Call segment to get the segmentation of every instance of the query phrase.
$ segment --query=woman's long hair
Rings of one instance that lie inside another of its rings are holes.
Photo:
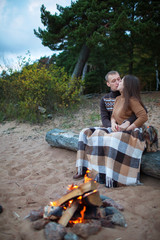
[[[131,97],[133,97],[137,99],[141,104],[144,108],[144,104],[142,102],[140,95],[140,84],[139,80],[136,76],[132,75],[126,75],[125,77],[124,75],[123,82],[124,86],[123,91],[124,99],[125,97],[124,110],[126,111],[129,105],[129,101]]]

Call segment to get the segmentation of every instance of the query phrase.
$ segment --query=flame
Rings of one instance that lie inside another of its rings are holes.
[[[84,212],[86,211],[86,207],[85,205],[80,213],[81,215],[81,217],[80,217],[75,220],[70,220],[69,223],[73,224],[82,223],[84,219]]]
[[[70,202],[68,203],[69,207],[70,207],[73,201],[73,199],[68,201]]]
[[[82,196],[80,196],[76,198],[79,200],[82,200]]]
[[[58,206],[57,202],[50,202],[50,206],[58,207]]]
[[[84,214],[86,210],[86,206],[83,206],[83,208],[80,213],[81,215],[81,217],[80,217],[75,220],[70,220],[69,223],[73,224],[82,223],[84,220]],[[87,170],[85,175],[84,178],[84,183],[86,183],[94,179],[92,179],[92,178],[87,175],[90,173],[90,170]],[[78,188],[80,186],[72,184],[70,186],[69,184],[67,188],[70,192],[71,191]],[[69,208],[73,202],[73,200],[72,198],[69,202],[64,205],[63,204],[63,209],[66,210],[68,206]],[[50,202],[50,206],[53,206],[57,207],[58,205],[58,203],[56,202]],[[82,202],[82,198],[84,197],[80,196],[78,197],[77,198],[78,202],[79,200],[79,204],[83,204]],[[93,190],[93,192],[97,192],[97,190]]]
[[[90,170],[87,170],[85,175],[84,178],[84,183],[88,182],[94,179],[91,179],[93,178],[88,177],[88,175],[90,172]]]
[[[74,190],[74,189],[78,188],[78,185],[71,184],[73,185],[68,185],[67,189],[70,191]]]
[[[78,196],[80,197],[77,197],[77,199],[79,202],[79,204],[82,204],[82,196]]]
[[[94,192],[98,192],[98,190],[96,189],[94,190],[92,191]]]

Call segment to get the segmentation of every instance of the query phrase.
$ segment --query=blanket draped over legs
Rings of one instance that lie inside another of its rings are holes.
[[[97,172],[96,180],[98,181],[101,175],[105,176],[105,181],[106,187],[114,187],[116,183],[127,185],[131,185],[139,183],[140,168],[141,158],[145,147],[145,143],[142,136],[142,129],[138,128],[132,131],[112,132],[111,128],[106,128],[95,127],[84,129],[80,132],[78,146],[76,166],[80,175],[85,173],[86,169]]]

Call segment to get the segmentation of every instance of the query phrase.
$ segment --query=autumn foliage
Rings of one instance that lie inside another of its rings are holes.
[[[68,107],[79,101],[79,96],[80,90],[81,80],[73,79],[71,80],[70,76],[64,71],[64,69],[52,64],[47,67],[38,63],[33,64],[22,68],[21,72],[15,72],[10,75],[0,77],[0,94],[1,106],[0,119],[1,121],[8,118],[16,118],[20,120],[24,120],[31,121],[35,122],[40,121],[41,116],[38,110],[38,106],[45,108],[48,113],[54,112],[60,109]]]

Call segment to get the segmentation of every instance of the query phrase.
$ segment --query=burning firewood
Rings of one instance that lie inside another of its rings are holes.
[[[69,221],[70,220],[77,209],[79,204],[78,201],[75,200],[71,205],[72,206],[68,206],[67,210],[66,210],[58,222],[60,224],[64,226],[68,226],[67,225]]]
[[[99,193],[97,189],[98,184],[95,181],[91,180],[84,183],[79,186],[74,186],[73,184],[70,188],[70,192],[69,192],[56,201],[51,203],[52,206],[46,206],[44,209],[44,218],[47,219],[55,220],[59,219],[58,222],[59,223],[64,226],[67,226],[68,223],[76,211],[80,204],[84,206],[85,206],[82,211],[84,215],[85,208],[86,210],[86,205],[99,206],[103,205],[102,204]],[[62,210],[62,206],[64,209],[64,211],[60,211],[59,208]],[[61,215],[57,215],[57,214],[59,210]]]
[[[123,216],[116,208],[123,211],[123,207],[115,202],[111,199],[105,196],[99,194],[97,189],[98,183],[88,178],[86,178],[84,183],[78,186],[74,185],[73,184],[69,186],[69,192],[68,192],[56,201],[50,203],[50,206],[46,206],[42,209],[36,210],[32,210],[28,216],[31,221],[38,221],[36,222],[32,222],[32,227],[36,230],[40,230],[44,228],[45,235],[49,240],[48,236],[52,236],[52,239],[59,239],[59,235],[61,237],[66,234],[66,226],[73,227],[73,232],[82,237],[86,237],[96,233],[100,230],[101,226],[113,228],[115,224],[126,227],[127,225]],[[43,219],[41,219],[43,213]],[[91,224],[93,220],[94,224]],[[114,207],[107,207],[112,206]]]
[[[83,195],[83,202],[87,205],[99,206],[99,208],[102,204],[102,202],[100,198],[99,192],[96,190],[93,191],[88,193],[87,193]]]
[[[94,181],[92,180],[82,184],[65,195],[64,194],[61,198],[54,202],[55,206],[60,206],[66,202],[77,197],[81,196],[86,193],[97,189],[98,184]]]
[[[45,206],[44,211],[43,218],[48,221],[48,220],[52,220],[65,227],[68,225],[71,226],[75,224],[76,223],[83,223],[87,221],[89,220],[87,219],[100,219],[101,224],[104,226],[110,226],[111,220],[106,218],[106,211],[105,206],[109,204],[113,205],[113,201],[112,203],[107,201],[104,200],[106,199],[101,198],[97,189],[98,185],[98,183],[94,181],[87,177],[86,176],[85,182],[82,184],[78,186],[72,184],[69,188],[69,192],[68,192],[56,201],[49,203],[52,205],[50,206]],[[42,221],[42,225],[43,227],[43,223]]]

